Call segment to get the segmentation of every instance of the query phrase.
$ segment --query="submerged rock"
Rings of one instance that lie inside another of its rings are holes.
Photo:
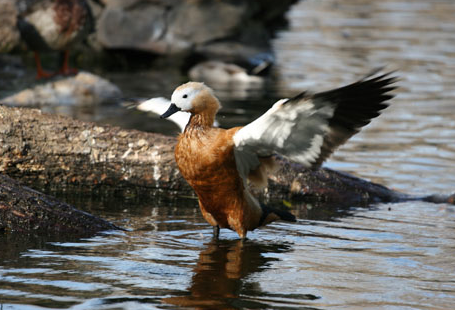
[[[38,107],[45,106],[74,105],[89,105],[100,104],[118,100],[121,96],[121,91],[118,87],[102,77],[86,72],[81,72],[73,77],[68,77],[52,81],[23,90],[15,94],[0,100],[0,104],[4,104],[14,106]]]

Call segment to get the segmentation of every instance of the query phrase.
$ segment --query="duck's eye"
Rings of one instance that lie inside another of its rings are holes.
[[[185,99],[189,96],[186,94],[184,94],[183,97]]]

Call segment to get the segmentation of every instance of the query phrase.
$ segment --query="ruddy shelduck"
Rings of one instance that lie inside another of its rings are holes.
[[[219,228],[228,228],[237,232],[242,239],[246,238],[246,233],[276,220],[295,221],[295,216],[288,212],[260,204],[252,195],[249,190],[250,185],[262,187],[267,184],[267,173],[274,165],[274,156],[278,155],[299,163],[308,168],[317,168],[333,151],[376,117],[388,106],[387,101],[393,97],[389,92],[393,90],[395,79],[389,73],[378,76],[368,76],[352,84],[332,90],[314,94],[303,92],[293,98],[279,100],[263,115],[245,126],[228,129],[213,128],[215,116],[220,107],[220,103],[210,88],[199,82],[189,82],[178,87],[172,94],[170,107],[161,117],[166,118],[179,111],[190,112],[190,118],[175,147],[175,158],[181,173],[197,194],[202,215],[210,225],[214,226],[214,234],[218,238]]]

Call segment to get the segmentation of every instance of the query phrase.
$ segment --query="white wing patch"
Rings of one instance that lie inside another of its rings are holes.
[[[264,114],[238,131],[233,138],[235,146],[234,154],[235,154],[237,168],[241,177],[245,179],[248,177],[250,171],[255,169],[260,165],[259,158],[279,154],[303,165],[309,167],[315,162],[321,151],[325,135],[329,130],[328,121],[332,116],[334,112],[335,106],[330,104],[321,104],[310,99],[302,99],[297,102],[288,102],[287,98],[277,102]]]

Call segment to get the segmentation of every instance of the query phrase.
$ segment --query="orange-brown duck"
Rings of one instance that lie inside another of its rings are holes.
[[[386,101],[393,97],[389,92],[394,89],[395,79],[386,74],[375,77],[368,77],[347,86],[324,92],[312,94],[306,91],[291,99],[283,99],[274,104],[267,112],[246,126],[224,129],[213,127],[213,123],[220,104],[213,91],[202,83],[190,82],[180,86],[173,92],[169,109],[161,117],[168,117],[178,111],[190,112],[190,119],[183,133],[179,136],[175,151],[176,162],[183,176],[197,193],[202,214],[209,224],[213,226],[216,237],[220,228],[228,228],[236,231],[241,238],[246,238],[247,232],[277,220],[295,221],[295,217],[291,213],[260,204],[252,195],[248,189],[248,185],[265,186],[267,181],[267,173],[273,171],[274,155],[280,155],[309,168],[319,167],[332,152],[373,119],[379,115],[381,110],[388,106]]]

